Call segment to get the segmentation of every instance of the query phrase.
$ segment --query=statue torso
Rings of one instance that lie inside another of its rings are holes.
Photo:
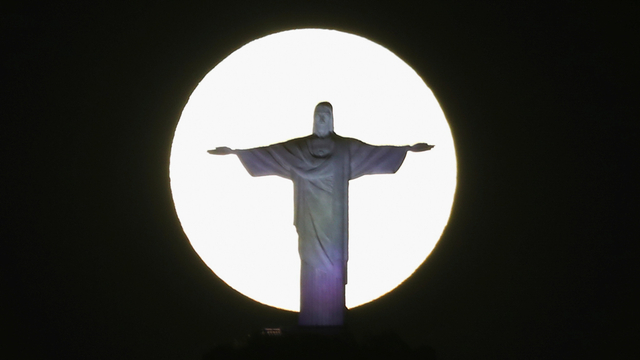
[[[317,137],[312,137],[308,139],[308,145],[311,155],[317,158],[325,158],[330,156],[333,154],[335,147],[335,141],[330,137],[321,138]]]

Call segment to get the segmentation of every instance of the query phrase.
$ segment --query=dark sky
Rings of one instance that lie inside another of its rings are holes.
[[[266,326],[294,325],[296,314],[263,306],[232,290],[210,272],[190,246],[173,209],[168,174],[168,161],[173,133],[183,107],[201,78],[231,52],[253,39],[291,28],[315,27],[336,29],[364,36],[390,49],[417,71],[439,99],[452,130],[458,158],[459,182],[450,222],[434,252],[415,274],[393,293],[348,313],[349,328],[360,334],[394,332],[412,346],[431,346],[441,359],[553,359],[586,358],[637,359],[640,335],[638,309],[638,151],[640,128],[636,99],[630,96],[638,81],[638,6],[589,4],[581,1],[432,4],[423,1],[357,2],[345,1],[222,1],[81,2],[29,2],[1,6],[0,25],[2,104],[2,249],[2,357],[27,359],[198,359],[215,344]]]

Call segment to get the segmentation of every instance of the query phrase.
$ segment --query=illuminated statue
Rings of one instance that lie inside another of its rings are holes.
[[[425,143],[419,143],[412,146],[373,146],[355,139],[340,137],[333,132],[333,115],[331,103],[321,102],[315,108],[313,131],[312,135],[268,146],[242,150],[234,150],[227,147],[219,147],[207,152],[217,155],[236,154],[251,176],[277,175],[293,181],[294,189],[294,222],[299,238],[299,252],[301,259],[301,289],[299,326],[340,326],[344,325],[345,305],[345,285],[347,281],[348,241],[348,181],[369,174],[386,174],[395,173],[404,161],[407,151],[417,152],[429,150],[434,147]]]

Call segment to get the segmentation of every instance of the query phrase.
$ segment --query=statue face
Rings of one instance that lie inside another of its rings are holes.
[[[314,119],[313,134],[319,137],[325,137],[329,135],[333,130],[333,116],[331,108],[325,105],[318,105],[315,110]]]

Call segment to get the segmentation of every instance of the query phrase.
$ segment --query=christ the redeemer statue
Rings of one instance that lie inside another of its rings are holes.
[[[313,131],[312,135],[268,146],[241,150],[219,147],[207,152],[217,155],[236,154],[251,176],[276,175],[294,181],[294,222],[299,238],[299,252],[301,260],[300,307],[299,326],[343,326],[345,313],[345,285],[347,281],[348,241],[348,181],[364,175],[395,173],[404,161],[407,150],[416,152],[430,150],[434,145],[419,143],[412,146],[373,146],[355,139],[338,136],[333,130],[333,113],[331,103],[321,102],[315,108]]]

